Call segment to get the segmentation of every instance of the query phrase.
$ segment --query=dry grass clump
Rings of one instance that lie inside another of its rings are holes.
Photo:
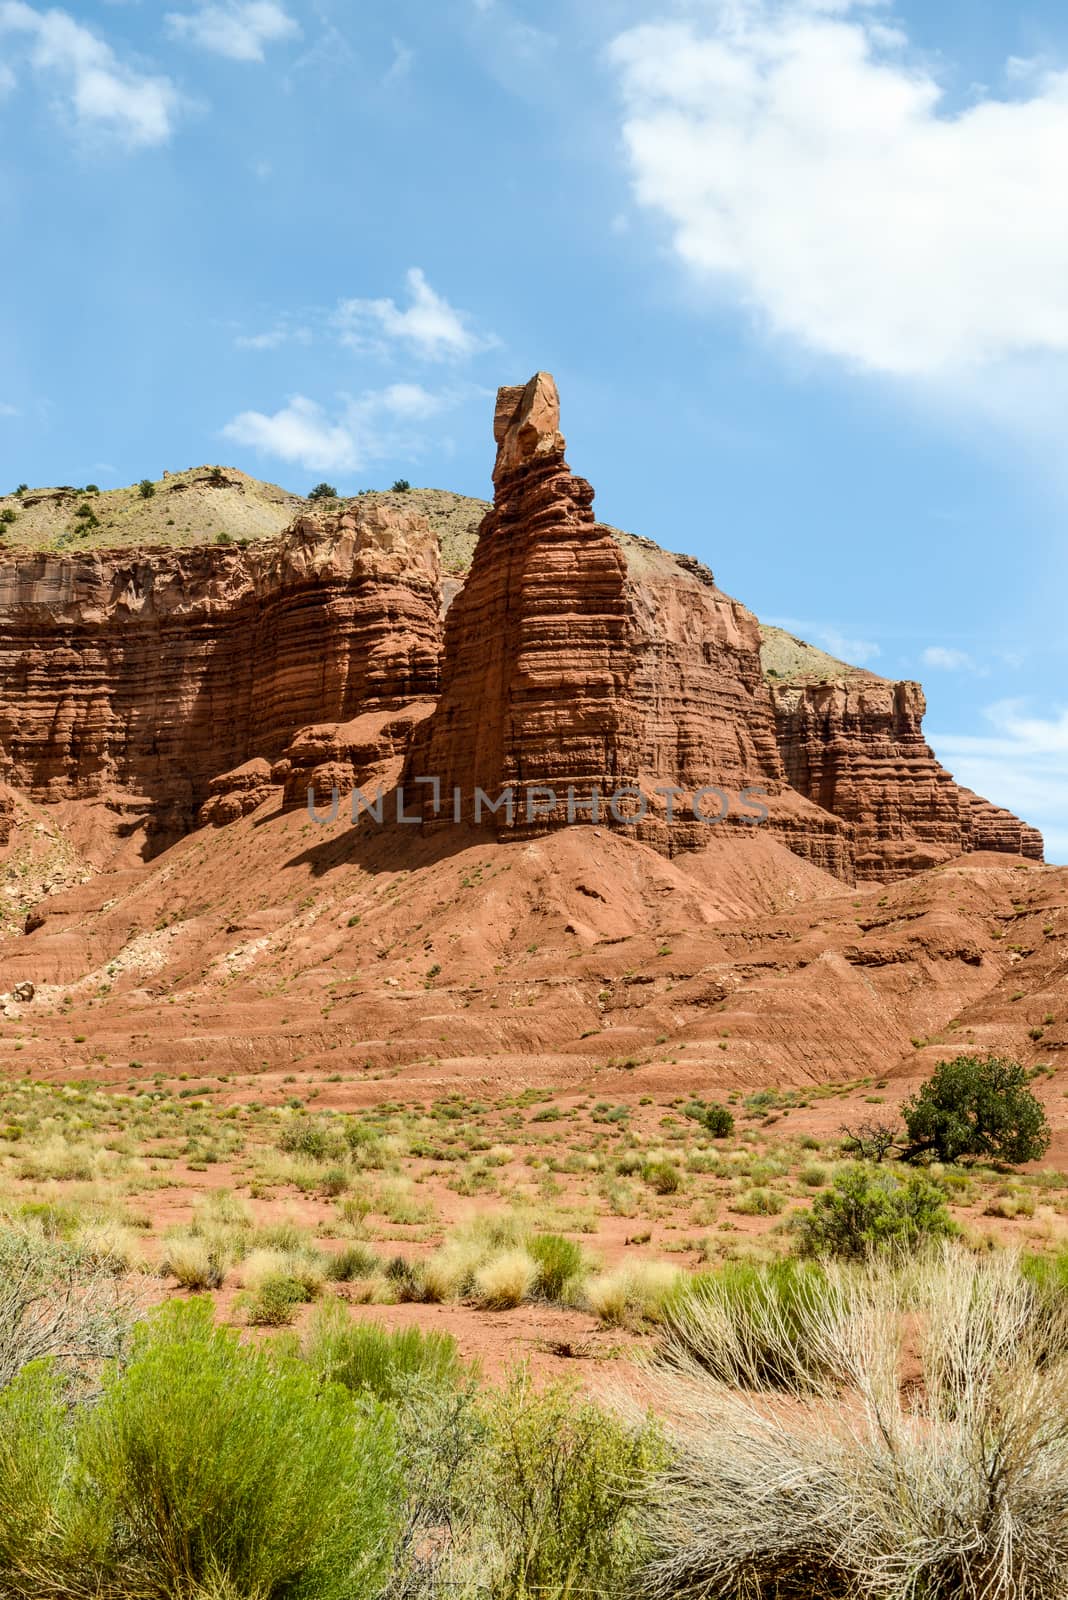
[[[111,1220],[84,1222],[72,1235],[72,1245],[92,1267],[117,1275],[145,1270],[145,1261],[137,1235],[133,1229]]]
[[[161,1275],[175,1277],[181,1287],[196,1291],[218,1288],[222,1285],[228,1271],[233,1264],[233,1257],[221,1251],[217,1245],[205,1237],[187,1232],[179,1232],[166,1240],[159,1268]]]
[[[903,1269],[888,1263],[823,1269],[825,1289],[804,1280],[787,1319],[747,1295],[695,1301],[688,1311],[691,1350],[673,1336],[660,1382],[662,1403],[673,1418],[673,1455],[646,1527],[655,1551],[639,1586],[648,1597],[779,1600],[1053,1600],[1068,1591],[1068,1318],[1063,1301],[1034,1288],[1011,1255],[972,1257],[959,1245],[944,1244]],[[755,1325],[779,1394],[769,1394],[766,1372],[751,1372],[751,1388],[737,1388]],[[903,1384],[903,1349],[919,1374]],[[812,1338],[816,1346],[799,1360],[799,1342]]]
[[[520,1245],[493,1256],[475,1271],[474,1278],[474,1292],[479,1304],[486,1309],[503,1309],[517,1306],[530,1296],[538,1276],[538,1264],[527,1250]]]
[[[538,1230],[521,1214],[490,1214],[473,1219],[456,1230],[435,1252],[408,1270],[401,1292],[405,1297],[440,1302],[468,1299],[489,1310],[515,1306],[532,1297],[566,1304],[579,1297],[589,1266],[579,1245],[559,1235]]]
[[[649,1261],[636,1261],[595,1277],[586,1285],[585,1296],[590,1309],[605,1322],[616,1325],[642,1321],[659,1322],[682,1278],[681,1270],[666,1263]]]

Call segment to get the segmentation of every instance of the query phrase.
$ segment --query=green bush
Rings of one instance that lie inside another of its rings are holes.
[[[17,513],[13,508],[7,507],[0,514],[0,523],[7,525],[11,525],[17,521]]]
[[[538,1266],[536,1293],[545,1300],[558,1301],[562,1299],[568,1283],[581,1275],[584,1267],[584,1258],[580,1247],[573,1241],[556,1234],[537,1234],[526,1240],[526,1248]]]
[[[735,1124],[733,1115],[726,1106],[714,1102],[706,1106],[703,1120],[706,1128],[714,1138],[727,1138],[733,1133]]]
[[[17,1594],[35,1595],[33,1580],[52,1555],[49,1539],[60,1519],[61,1506],[69,1476],[71,1444],[62,1386],[47,1364],[41,1361],[23,1370],[0,1394],[0,1591],[7,1593],[6,1579]]]
[[[141,1335],[128,1369],[112,1373],[100,1405],[83,1415],[77,1427],[81,1474],[107,1540],[103,1589],[115,1593],[125,1572],[132,1580],[126,1593],[172,1596],[208,1592],[270,1600],[371,1600],[386,1576],[398,1520],[401,1487],[395,1478],[395,1429],[389,1413],[368,1398],[357,1407],[348,1393],[299,1362],[242,1346],[234,1334],[211,1326],[210,1307],[174,1304],[158,1315]]]
[[[350,1282],[356,1279],[368,1277],[381,1270],[383,1264],[377,1254],[366,1245],[358,1242],[346,1246],[329,1260],[326,1270],[327,1278],[335,1282]]]
[[[411,488],[410,482],[406,479],[401,478],[394,481],[392,488],[392,492],[408,492]]]
[[[284,1273],[274,1273],[265,1277],[254,1294],[248,1295],[243,1302],[247,1321],[251,1326],[286,1327],[292,1322],[296,1306],[307,1302],[312,1298],[304,1285],[296,1278]]]
[[[681,1185],[681,1176],[677,1167],[667,1159],[645,1163],[641,1169],[644,1181],[660,1195],[668,1195],[677,1192]]]
[[[493,1600],[529,1600],[532,1596],[558,1597],[623,1593],[644,1552],[636,1520],[663,1458],[660,1438],[651,1425],[630,1429],[564,1384],[537,1392],[525,1373],[489,1399],[487,1415],[489,1434],[479,1479],[486,1519],[496,1534],[502,1562],[492,1584]]]
[[[946,1236],[957,1231],[946,1207],[944,1190],[925,1176],[914,1172],[901,1179],[885,1168],[871,1169],[857,1164],[836,1174],[831,1189],[816,1196],[811,1212],[798,1222],[799,1248],[803,1254],[860,1258],[877,1249],[889,1247],[913,1248],[922,1238]]]
[[[1044,1109],[1029,1087],[1029,1073],[1018,1063],[1001,1058],[962,1055],[951,1061],[940,1063],[931,1079],[901,1108],[910,1140],[905,1159],[933,1156],[947,1164],[974,1158],[993,1159],[1015,1164],[1039,1159],[1049,1147],[1051,1133]]]
[[[291,1124],[284,1129],[278,1141],[278,1148],[283,1152],[306,1156],[313,1160],[324,1161],[338,1158],[343,1153],[344,1147],[342,1141],[334,1132],[303,1118],[295,1118]]]
[[[152,480],[146,478],[141,480],[138,486],[141,497],[146,500],[152,498],[156,492],[155,486]]]
[[[309,493],[308,498],[313,501],[334,500],[338,499],[338,492],[335,486],[323,481],[316,485]]]
[[[319,1307],[312,1324],[305,1349],[307,1363],[325,1381],[339,1383],[354,1394],[368,1393],[383,1401],[396,1399],[414,1379],[439,1388],[452,1388],[459,1384],[463,1371],[455,1340],[447,1333],[432,1331],[425,1334],[415,1327],[393,1332],[376,1323],[351,1321],[344,1307],[335,1302]]]

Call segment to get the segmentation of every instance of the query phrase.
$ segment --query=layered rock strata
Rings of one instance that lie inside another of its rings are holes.
[[[282,539],[244,549],[228,546],[56,555],[7,555],[0,564],[0,777],[41,802],[123,793],[145,797],[150,828],[165,841],[191,827],[213,779],[255,758],[273,762],[305,723],[350,719],[366,709],[396,706],[437,689],[441,633],[439,548],[424,516],[360,505],[325,519],[300,518]],[[241,782],[222,785],[215,799],[250,792]]]
[[[525,387],[500,390],[495,417],[495,504],[482,523],[469,577],[447,612],[441,698],[433,714],[417,731],[404,774],[406,786],[423,777],[440,781],[444,818],[427,790],[426,821],[449,820],[458,794],[465,817],[477,820],[477,796],[514,795],[514,810],[495,814],[500,830],[530,834],[578,820],[625,828],[669,854],[709,842],[708,824],[695,819],[694,808],[741,828],[760,819],[801,853],[848,878],[852,869],[850,828],[788,789],[777,745],[774,712],[761,668],[758,626],[750,613],[719,590],[707,568],[595,523],[592,486],[572,474],[565,459],[555,384],[540,373]],[[598,815],[590,809],[595,790],[601,800]]]
[[[856,671],[848,677],[772,684],[780,747],[789,783],[813,802],[850,822],[854,830],[858,876],[892,882],[971,850],[999,850],[1043,860],[1042,835],[1013,816],[957,785],[926,742],[922,725],[926,704],[920,684],[887,680]]]

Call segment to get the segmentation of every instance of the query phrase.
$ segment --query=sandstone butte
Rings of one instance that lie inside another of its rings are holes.
[[[1017,819],[956,785],[923,740],[923,691],[846,665],[758,621],[696,561],[596,522],[592,488],[566,465],[555,384],[541,373],[498,396],[493,506],[426,489],[310,506],[232,469],[197,468],[160,482],[150,501],[131,490],[100,494],[97,543],[66,525],[81,496],[66,489],[0,499],[18,518],[0,555],[0,1074],[126,1086],[131,1077],[225,1075],[234,1094],[284,1106],[298,1069],[323,1107],[533,1085],[652,1097],[803,1082],[914,1079],[954,1048],[992,1049],[1046,1069],[1068,1045],[1068,870],[1042,865],[1042,839]],[[433,816],[421,775],[466,792],[541,785],[584,798],[628,788],[642,821],[503,814],[479,828]],[[663,789],[764,790],[768,820],[753,826],[744,805],[714,829],[668,811]],[[328,813],[355,785],[386,795],[384,823]],[[409,824],[395,821],[396,788],[406,779]],[[320,827],[307,813],[308,789],[328,819]]]
[[[788,676],[769,664],[778,641],[697,562],[596,522],[591,486],[567,467],[555,381],[541,372],[525,386],[500,389],[494,419],[494,503],[481,522],[469,572],[444,615],[439,543],[420,511],[353,501],[336,513],[299,516],[282,536],[249,545],[9,554],[0,559],[0,779],[37,803],[99,800],[121,831],[139,833],[150,856],[201,823],[225,824],[274,798],[289,808],[375,782],[402,756],[408,789],[420,796],[426,827],[444,826],[415,777],[436,775],[446,795],[547,787],[562,797],[552,815],[497,814],[497,831],[520,836],[568,825],[564,796],[571,787],[578,821],[597,820],[669,855],[707,845],[710,832],[668,788],[686,796],[715,785],[731,797],[727,829],[751,832],[755,807],[738,797],[761,790],[768,834],[841,879],[895,881],[969,851],[998,851],[1042,861],[1042,839],[1034,829],[956,784],[924,740],[921,686],[885,680],[799,648]],[[607,811],[605,796],[630,790],[637,823]]]

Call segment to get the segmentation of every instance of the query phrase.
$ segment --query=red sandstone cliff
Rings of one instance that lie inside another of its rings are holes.
[[[302,517],[281,540],[244,549],[228,546],[57,555],[9,555],[0,562],[0,777],[40,802],[116,795],[125,809],[145,814],[150,831],[165,838],[188,831],[214,777],[253,758],[276,759],[300,725],[394,705],[436,691],[440,642],[440,565],[436,540],[422,516],[361,506],[321,521]]]
[[[756,809],[744,791],[761,789],[770,815],[766,825],[801,853],[847,877],[851,871],[850,829],[788,788],[777,746],[773,708],[760,665],[760,640],[755,617],[716,588],[712,575],[697,562],[671,556],[646,541],[617,535],[593,520],[593,489],[566,464],[555,384],[540,373],[524,388],[501,389],[495,419],[495,504],[482,525],[468,581],[449,609],[446,625],[441,697],[432,716],[417,730],[405,772],[406,784],[421,776],[439,777],[446,801],[458,789],[467,816],[479,789],[492,798],[514,787],[517,810],[511,822],[499,815],[498,827],[528,834],[568,822],[567,790],[575,790],[575,817],[589,821],[592,792],[635,791],[619,816],[602,810],[599,821],[621,827],[628,810],[641,818],[631,831],[668,853],[709,842],[709,828],[694,818],[689,802],[695,792],[716,785],[729,796],[730,820],[742,827]],[[532,817],[524,797],[542,787],[558,796],[555,812]],[[668,822],[666,787],[679,789],[675,821]],[[724,802],[707,800],[702,809],[717,815]]]
[[[967,850],[995,850],[1042,859],[1042,837],[1017,818],[957,786],[922,736],[923,691],[848,668],[823,676],[814,652],[794,640],[786,680],[767,685],[756,618],[722,591],[701,564],[595,522],[592,487],[567,467],[554,380],[540,373],[527,386],[500,390],[495,418],[495,503],[482,521],[470,571],[441,624],[442,585],[438,541],[421,511],[363,501],[324,519],[301,517],[281,538],[252,545],[0,555],[0,778],[40,803],[105,798],[129,828],[143,822],[155,848],[189,829],[197,819],[225,825],[277,795],[288,808],[356,786],[392,785],[403,768],[412,807],[417,776],[438,779],[446,817],[456,788],[470,820],[476,792],[516,791],[516,812],[495,818],[504,834],[541,833],[570,819],[589,820],[591,795],[600,791],[600,821],[671,853],[708,844],[712,830],[693,816],[693,796],[715,786],[701,808],[741,830],[766,805],[764,829],[839,877],[901,878]],[[558,795],[553,814],[528,815],[524,800],[541,789]],[[629,790],[614,816],[607,797]],[[430,823],[429,790],[418,791]]]
[[[851,822],[855,831],[857,875],[892,882],[973,849],[1004,851],[1042,861],[1042,835],[1013,816],[957,785],[926,743],[921,723],[927,706],[919,683],[894,682],[861,672],[833,680],[799,680],[772,686],[780,746],[790,785],[817,804]]]

